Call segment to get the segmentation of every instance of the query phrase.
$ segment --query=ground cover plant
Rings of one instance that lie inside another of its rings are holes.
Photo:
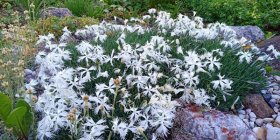
[[[245,38],[237,39],[234,31],[223,24],[216,23],[204,25],[201,17],[180,15],[176,18],[171,18],[171,14],[163,11],[158,12],[153,8],[141,19],[134,18],[123,25],[117,25],[105,22],[72,32],[65,28],[62,36],[57,38],[52,34],[40,36],[37,44],[40,48],[35,61],[38,68],[38,76],[25,86],[30,93],[39,95],[34,107],[37,113],[41,114],[37,126],[37,139],[133,139],[146,139],[167,138],[174,118],[176,107],[180,106],[178,99],[183,102],[192,103],[208,108],[233,109],[240,104],[245,95],[266,86],[266,79],[264,75],[265,60],[272,59],[268,56],[261,54],[257,48]],[[43,92],[37,93],[37,86],[44,87]]]

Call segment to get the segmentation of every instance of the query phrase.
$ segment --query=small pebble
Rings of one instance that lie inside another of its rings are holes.
[[[264,119],[256,119],[255,123],[259,126],[262,126],[264,121],[262,120]]]
[[[255,122],[256,120],[256,118],[250,118],[250,119],[251,122]]]
[[[272,97],[274,99],[279,100],[280,99],[280,95],[277,95],[273,94]]]
[[[268,91],[270,93],[272,93],[274,89],[273,88],[269,88]]]
[[[267,90],[261,90],[261,91],[262,94],[266,94],[267,92]]]
[[[279,109],[276,107],[275,107],[272,109],[276,112],[279,112]]]
[[[245,115],[247,113],[243,110],[239,110],[238,113],[241,114]]]
[[[249,121],[246,119],[242,119],[245,124],[249,126]]]
[[[273,118],[265,118],[263,119],[264,123],[269,123],[273,121]]]
[[[254,128],[254,122],[249,122],[249,126],[252,128]]]
[[[246,109],[246,113],[248,113],[248,115],[251,111],[251,109]]]
[[[274,89],[273,94],[280,94],[280,90],[275,90]]]
[[[271,94],[264,94],[262,95],[265,100],[265,101],[269,102],[270,101],[272,97]]]
[[[240,119],[245,119],[245,115],[241,114],[238,115]]]
[[[268,102],[268,103],[272,109],[273,108],[274,108],[276,104],[277,103],[272,101],[273,99]]]
[[[280,116],[277,116],[275,120],[275,123],[276,121],[279,125],[280,123]]]
[[[256,116],[254,112],[250,112],[249,116],[251,117],[249,118],[256,118]]]
[[[279,90],[279,86],[273,86],[274,91],[278,91]]]
[[[280,76],[274,76],[274,78],[276,81],[280,81]]]

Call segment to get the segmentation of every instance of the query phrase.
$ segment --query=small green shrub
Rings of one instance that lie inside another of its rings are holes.
[[[62,30],[65,26],[66,27],[71,31],[75,31],[76,29],[85,27],[87,25],[97,24],[98,20],[88,17],[66,17],[62,18],[54,17],[49,17],[49,18],[42,20],[38,20],[36,24],[35,23],[36,29],[35,29],[38,33],[39,34],[45,34],[52,33],[56,36],[58,36],[62,35]]]
[[[264,0],[182,0],[181,3],[184,3],[185,9],[196,11],[198,15],[204,17],[205,21],[210,22],[217,22],[215,21],[223,22],[229,25],[256,25],[262,28],[276,28],[280,26],[280,16],[276,16],[280,14],[280,2],[277,0],[268,0],[270,1]]]
[[[97,0],[67,0],[64,2],[64,6],[68,8],[75,16],[79,16],[80,17],[85,16],[99,18],[103,16],[103,11],[102,2],[101,2]]]

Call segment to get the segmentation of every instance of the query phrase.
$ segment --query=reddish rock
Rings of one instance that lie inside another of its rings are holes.
[[[258,118],[269,118],[274,114],[276,113],[273,110],[267,103],[263,98],[262,95],[258,94],[250,94],[246,96],[244,101],[244,105],[246,108],[250,108],[252,111],[253,112],[255,113]]]
[[[181,108],[177,110],[173,128],[171,130],[171,134],[172,140],[206,140],[204,139],[213,140],[255,140],[256,136],[254,132],[249,129],[248,127],[238,116],[224,113],[216,110],[205,111],[201,108],[195,105],[188,104]]]

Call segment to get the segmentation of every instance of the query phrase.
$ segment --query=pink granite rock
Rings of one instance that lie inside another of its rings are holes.
[[[249,129],[248,127],[238,116],[224,113],[216,110],[207,111],[203,111],[203,109],[195,105],[188,104],[181,108],[177,110],[176,115],[171,133],[172,140],[215,140],[256,140],[256,136],[254,132]]]

